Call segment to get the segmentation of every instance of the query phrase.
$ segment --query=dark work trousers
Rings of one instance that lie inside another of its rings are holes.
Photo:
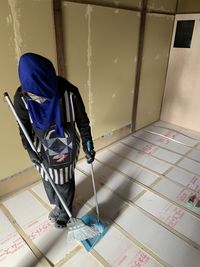
[[[75,191],[75,182],[74,175],[68,182],[61,185],[55,184],[56,187],[66,204],[70,211],[71,213],[72,211],[72,205],[74,197]],[[44,181],[46,180],[42,179],[46,193],[50,202],[50,204],[55,205],[61,209],[62,211],[60,212],[66,213],[66,212],[59,199],[57,195],[54,190],[49,181]]]

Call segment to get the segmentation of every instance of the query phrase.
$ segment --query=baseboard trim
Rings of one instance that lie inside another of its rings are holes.
[[[131,134],[131,125],[129,124],[119,129],[111,131],[100,137],[96,139],[95,138],[94,144],[95,142],[95,148],[97,151],[104,148],[121,139]]]
[[[40,179],[41,179],[39,174],[34,167],[30,167],[30,168],[24,170],[18,173],[4,179],[0,180],[0,200],[7,197],[12,194],[13,194],[22,189],[36,182]]]

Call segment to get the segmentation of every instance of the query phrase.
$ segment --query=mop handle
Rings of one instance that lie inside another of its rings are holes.
[[[38,153],[27,131],[16,112],[13,104],[10,98],[8,93],[6,91],[4,94],[4,97],[8,104],[16,119],[26,138],[33,151],[37,154],[39,154]],[[56,193],[64,208],[70,218],[72,218],[72,215],[69,210],[60,194],[50,176],[43,163],[40,164],[40,165],[48,179],[48,180]]]
[[[94,174],[93,165],[94,164],[90,163],[91,169],[92,182],[93,186],[95,201],[96,211],[97,215],[97,219],[99,222],[99,210],[97,196],[95,183]],[[87,143],[87,147],[88,151],[91,151],[90,142],[89,140]]]

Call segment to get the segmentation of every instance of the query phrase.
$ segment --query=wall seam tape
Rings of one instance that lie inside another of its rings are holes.
[[[18,224],[12,215],[6,207],[1,202],[0,206],[6,216],[10,222],[16,230],[18,233],[28,246],[36,257],[37,257],[39,262],[41,261],[42,264],[46,267],[53,266],[53,263],[48,259],[46,257],[35,245],[30,239],[20,226]]]

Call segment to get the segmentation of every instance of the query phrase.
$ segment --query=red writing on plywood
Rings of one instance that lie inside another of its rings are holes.
[[[185,213],[186,212],[182,209],[172,204],[167,204],[164,209],[158,214],[158,218],[169,226],[173,228],[177,227],[176,226],[181,220]]]
[[[7,258],[9,256],[14,254],[24,247],[25,245],[25,244],[24,240],[20,237],[19,237],[15,239],[13,237],[13,242],[11,238],[7,238],[7,242],[4,242],[4,248],[0,249],[0,262],[1,262]],[[34,240],[38,238],[47,231],[53,227],[53,225],[50,221],[46,220],[38,225],[33,224],[35,227],[28,236],[31,240]],[[31,227],[30,226],[30,224],[28,224],[27,228]],[[1,244],[2,246],[2,243]]]
[[[150,258],[144,251],[140,250],[136,255],[133,262],[129,265],[127,266],[134,267],[141,267],[145,266],[147,262],[148,262]]]
[[[11,233],[7,235],[2,239],[0,239],[0,242],[1,246],[5,243],[12,239],[17,237],[18,235],[18,233],[16,232],[12,232],[14,233]]]
[[[192,194],[191,190],[187,189],[182,189],[176,197],[177,200],[183,202],[187,202],[190,198]]]
[[[200,179],[198,177],[194,176],[193,176],[191,180],[189,182],[187,186],[192,189],[198,193],[200,193]]]
[[[41,236],[41,235],[51,228],[52,228],[53,224],[49,221],[45,221],[43,222],[34,229],[33,229],[29,235],[29,238],[32,240],[34,240]]]
[[[146,145],[137,153],[151,155],[157,150],[157,147],[153,145],[149,144],[147,145]]]
[[[25,246],[25,242],[24,241],[21,237],[17,237],[19,238],[15,239],[11,242],[9,242],[8,246],[3,248],[4,249],[0,249],[0,262],[6,259],[9,255],[13,255],[15,253]]]
[[[130,246],[129,245],[117,259],[113,265],[111,266],[116,267],[144,267],[150,259],[150,257],[145,252],[140,249],[136,251],[134,247]]]
[[[166,136],[164,137],[163,137],[159,138],[157,141],[164,144],[167,144],[171,141],[169,140],[172,139],[174,139],[176,137],[177,133],[172,131],[167,131],[162,135]],[[167,137],[169,137],[167,138],[164,138]],[[168,138],[170,138],[170,139],[169,139]]]

